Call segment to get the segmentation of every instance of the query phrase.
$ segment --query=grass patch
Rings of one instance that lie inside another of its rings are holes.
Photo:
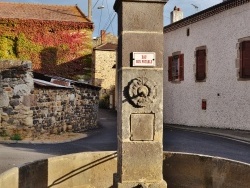
[[[16,133],[10,136],[11,141],[12,140],[17,140],[15,141],[22,140],[21,135],[17,133]]]

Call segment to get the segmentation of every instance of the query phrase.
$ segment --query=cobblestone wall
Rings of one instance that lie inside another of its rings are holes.
[[[0,91],[0,110],[1,118],[0,131],[6,130],[6,134],[10,134],[11,135],[16,133],[14,132],[21,132],[21,134],[26,135],[30,133],[34,129],[33,124],[33,113],[30,108],[27,104],[27,96],[31,95],[34,88],[34,86],[31,69],[31,62],[13,61],[2,61],[0,64],[0,71],[1,69],[0,80],[1,84]]]
[[[98,90],[95,91],[91,89],[86,88],[74,87],[74,89],[49,88],[45,87],[36,86],[34,92],[36,98],[35,103],[31,108],[33,111],[33,122],[38,131],[38,133],[42,133],[46,132],[52,134],[58,134],[62,132],[71,131],[76,132],[80,132],[97,127],[98,99]]]
[[[68,131],[79,132],[98,127],[97,126],[97,120],[99,96],[99,88],[76,83],[72,88],[67,89],[46,87],[42,87],[34,84],[31,62],[15,61],[1,61],[0,64],[0,136],[4,134],[9,136],[19,134],[22,138],[30,136],[35,137],[41,134],[57,134]]]

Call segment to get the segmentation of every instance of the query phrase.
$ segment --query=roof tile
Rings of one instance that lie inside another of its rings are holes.
[[[41,4],[19,3],[14,3],[0,2],[0,18],[11,18],[28,19],[49,20],[63,21],[84,22],[90,22],[86,17],[80,10],[76,5],[72,6],[66,5],[51,5]]]
[[[109,43],[104,43],[106,44],[102,44],[94,48],[96,50],[111,51],[115,51],[117,48],[117,44]]]

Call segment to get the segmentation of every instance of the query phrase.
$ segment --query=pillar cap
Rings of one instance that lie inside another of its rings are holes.
[[[147,3],[145,2],[152,3],[164,3],[164,4],[168,2],[168,0],[116,0],[113,7],[116,12],[117,12],[117,11],[119,7],[122,2],[144,2]]]

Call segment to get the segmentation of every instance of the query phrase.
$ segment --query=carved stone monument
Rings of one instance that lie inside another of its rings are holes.
[[[167,0],[116,0],[114,8],[118,15],[118,62],[117,66],[118,76],[118,133],[118,168],[114,187],[123,188],[137,187],[160,188],[166,188],[167,184],[163,179],[162,165],[163,159],[162,134],[163,134],[163,42],[163,8]]]

